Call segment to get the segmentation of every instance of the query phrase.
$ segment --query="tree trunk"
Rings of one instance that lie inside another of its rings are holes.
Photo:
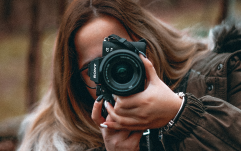
[[[8,30],[5,32],[11,32],[13,27],[12,28],[11,19],[11,12],[13,11],[12,6],[13,6],[12,4],[13,0],[4,0],[3,3],[3,11],[2,9],[3,13],[3,21],[6,28],[4,29]]]
[[[58,0],[58,22],[57,20],[58,25],[59,25],[62,19],[64,13],[67,6],[68,2],[67,0]]]
[[[41,56],[41,31],[39,27],[40,17],[40,7],[39,9],[40,3],[39,5],[40,1],[38,0],[34,0],[32,1],[31,12],[31,18],[30,37],[30,43],[27,61],[27,82],[26,105],[28,111],[31,111],[33,105],[38,99],[39,86],[41,67],[41,62],[40,64]]]

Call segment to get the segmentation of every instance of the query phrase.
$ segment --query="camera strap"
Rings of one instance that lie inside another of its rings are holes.
[[[139,146],[140,144],[140,151],[165,151],[164,147],[162,143],[158,138],[158,129],[148,129],[150,130],[146,130],[143,134],[140,141]]]
[[[135,52],[136,50],[136,48],[129,42],[124,38],[122,38],[114,34],[111,35],[107,37],[114,40],[115,40],[120,43],[121,43],[131,50]]]

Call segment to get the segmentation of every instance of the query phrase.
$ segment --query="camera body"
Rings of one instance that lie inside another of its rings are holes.
[[[128,42],[125,38],[116,37],[116,35],[112,35],[106,38],[105,38],[103,42],[102,57],[97,58],[90,62],[88,74],[91,80],[101,87],[101,91],[97,92],[97,96],[103,93],[107,93],[114,94],[122,96],[126,96],[137,93],[144,90],[145,74],[145,70],[144,65],[142,61],[139,56],[140,51],[145,54],[146,48],[146,44],[144,41],[134,42]]]
[[[91,80],[95,82],[97,86],[96,92],[96,96],[103,95],[105,100],[109,101],[114,106],[114,101],[111,94],[114,94],[122,96],[126,96],[134,94],[140,92],[144,90],[145,78],[145,68],[143,63],[139,56],[139,52],[140,53],[145,55],[146,51],[146,43],[144,39],[137,42],[130,42],[125,39],[120,37],[116,35],[111,35],[103,40],[103,44],[102,53],[102,57],[97,58],[93,60],[89,63],[88,69],[88,74]]]

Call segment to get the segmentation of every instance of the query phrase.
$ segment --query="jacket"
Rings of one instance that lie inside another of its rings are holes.
[[[178,89],[183,89],[186,93],[186,102],[184,108],[177,121],[169,131],[165,132],[162,141],[164,149],[168,151],[172,150],[183,150],[187,151],[196,150],[222,150],[226,151],[237,150],[241,150],[241,70],[241,24],[227,24],[227,23],[216,27],[213,31],[215,46],[213,50],[200,57],[193,65],[186,77],[186,82],[182,82]]]
[[[172,127],[168,131],[164,132],[160,139],[160,129],[152,129],[149,134],[142,137],[140,143],[140,151],[163,151],[175,151],[179,150],[190,151],[224,151],[241,150],[241,106],[241,25],[225,23],[214,28],[213,31],[215,46],[213,50],[198,58],[193,65],[190,70],[183,79],[175,91],[176,92],[185,92],[185,102],[184,107],[177,120]],[[91,151],[96,149],[90,149]]]

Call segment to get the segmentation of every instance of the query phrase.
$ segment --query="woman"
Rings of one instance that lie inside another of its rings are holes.
[[[54,64],[54,77],[52,89],[40,103],[34,112],[24,120],[25,134],[19,150],[105,150],[158,150],[162,149],[169,150],[241,150],[239,137],[241,122],[240,80],[240,51],[232,45],[239,46],[241,42],[237,38],[241,32],[232,27],[233,39],[216,39],[218,44],[212,47],[213,41],[207,41],[195,39],[184,33],[176,30],[157,19],[130,0],[76,0],[71,3],[64,16],[59,31],[55,53]],[[102,40],[111,34],[115,34],[130,41],[137,41],[144,38],[147,44],[146,54],[147,58],[140,55],[146,70],[146,82],[144,91],[130,96],[123,97],[114,95],[115,107],[101,99],[96,97],[96,90],[88,87],[95,87],[95,83],[89,79],[86,69],[80,75],[79,70],[95,58],[102,55]],[[109,114],[105,120],[101,115],[101,108],[104,103]],[[221,26],[213,32],[215,37],[219,37],[219,33],[229,35],[229,28],[225,29],[226,33],[220,32]],[[176,95],[172,90],[186,93],[185,97]],[[141,136],[146,129],[151,129],[151,133],[145,136]],[[218,53],[222,51],[228,52],[231,41],[230,50],[234,53]]]

